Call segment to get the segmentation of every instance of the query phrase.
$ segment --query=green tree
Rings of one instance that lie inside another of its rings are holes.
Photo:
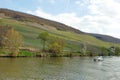
[[[108,49],[104,47],[100,47],[100,51],[99,56],[108,56],[109,54],[109,53]]]
[[[54,56],[56,56],[61,53],[62,53],[62,52],[64,48],[64,40],[59,38],[56,39],[52,42],[49,44],[49,50],[52,54],[53,53]]]
[[[81,49],[82,55],[83,56],[85,56],[87,53],[87,47],[86,43],[84,43],[80,46],[82,46],[82,51]]]
[[[120,56],[120,48],[119,47],[115,47],[115,54],[116,56]]]
[[[43,50],[45,50],[46,42],[48,40],[49,36],[48,32],[43,32],[39,34],[37,38],[42,40],[43,46]]]
[[[109,54],[108,53],[109,56],[114,55],[115,55],[115,47],[114,46],[110,46],[112,47],[108,48],[108,52]]]
[[[12,28],[8,30],[7,31],[5,36],[6,38],[5,42],[5,46],[9,51],[10,53],[11,51],[11,56],[17,56],[19,52],[19,47],[21,47],[23,43],[23,37],[20,35],[21,34]]]

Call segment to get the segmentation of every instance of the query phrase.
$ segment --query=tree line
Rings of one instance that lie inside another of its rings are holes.
[[[112,46],[108,48],[102,47],[98,47],[90,45],[85,44],[87,43],[82,43],[81,45],[80,43],[79,51],[75,51],[72,49],[71,49],[67,52],[67,56],[73,56],[75,52],[76,53],[79,53],[79,56],[120,56],[120,48],[115,46]],[[60,56],[58,55],[62,54],[63,51],[65,47],[65,40],[64,40],[60,38],[55,37],[51,37],[52,39],[51,43],[50,41],[49,44],[48,46],[47,44],[48,50],[47,50],[50,54],[51,52],[53,56]],[[45,47],[47,42],[50,37],[51,36],[47,33],[49,32],[43,32],[38,35],[38,39],[40,39],[42,41],[43,45],[43,51],[46,51]]]

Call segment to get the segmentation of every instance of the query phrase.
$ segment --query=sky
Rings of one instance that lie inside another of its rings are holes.
[[[27,13],[31,14],[45,18],[56,21],[60,22],[75,28],[85,32],[92,33],[97,33],[101,34],[110,35],[115,37],[120,38],[120,4],[120,0],[0,0],[0,8],[6,8],[10,9]]]

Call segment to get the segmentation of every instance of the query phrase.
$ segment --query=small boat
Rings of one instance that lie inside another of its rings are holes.
[[[94,60],[95,61],[103,61],[104,60],[102,56],[97,56],[99,57],[95,57]]]

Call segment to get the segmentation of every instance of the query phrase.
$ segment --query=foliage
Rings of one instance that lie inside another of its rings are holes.
[[[116,55],[115,54],[115,47],[114,46],[110,46],[112,47],[108,48],[108,56]]]
[[[64,40],[59,38],[56,38],[54,41],[49,44],[49,52],[54,53],[52,54],[56,56],[58,54],[62,53],[62,52],[64,48]]]
[[[48,32],[43,32],[39,34],[37,38],[42,40],[43,44],[43,50],[45,50],[46,41],[48,40],[49,36]]]
[[[87,45],[84,43],[85,44],[81,44],[80,49],[81,47],[81,56],[83,56],[87,55]]]
[[[120,56],[120,48],[119,47],[115,47],[115,54],[116,56]]]
[[[109,50],[108,49],[104,47],[100,47],[101,53],[100,52],[99,56],[108,56],[109,54]]]
[[[11,56],[17,56],[19,51],[19,47],[21,47],[23,43],[23,41],[22,36],[18,33],[20,32],[15,31],[12,27],[11,29],[7,30],[5,37],[6,37],[5,44],[5,46],[9,51],[10,52],[12,53]]]

